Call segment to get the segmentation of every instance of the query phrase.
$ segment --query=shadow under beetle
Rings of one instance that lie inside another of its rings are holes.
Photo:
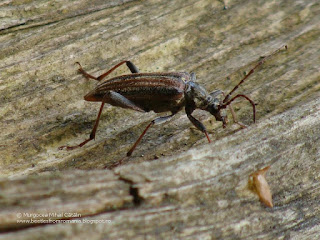
[[[201,86],[196,81],[195,73],[178,72],[148,73],[140,73],[137,67],[130,61],[122,61],[105,73],[96,78],[84,71],[79,62],[76,63],[80,66],[78,71],[85,77],[99,81],[98,86],[84,97],[85,101],[102,102],[97,118],[89,138],[78,145],[74,146],[62,146],[58,149],[64,149],[71,150],[82,146],[94,139],[104,104],[108,103],[114,106],[130,109],[141,112],[145,112],[154,111],[155,113],[168,112],[172,113],[167,116],[162,116],[155,119],[148,125],[128,152],[127,157],[131,155],[149,128],[153,125],[160,124],[170,119],[178,112],[184,108],[188,118],[194,126],[205,134],[210,143],[210,139],[204,125],[198,120],[191,115],[196,108],[207,111],[213,115],[217,121],[221,121],[224,128],[227,123],[227,116],[220,111],[229,106],[235,123],[237,123],[242,127],[246,126],[237,121],[233,110],[230,104],[236,99],[240,97],[244,98],[249,101],[253,109],[253,120],[255,123],[255,104],[250,98],[243,94],[239,94],[231,98],[232,93],[254,72],[256,68],[263,64],[266,59],[269,58],[281,50],[281,48],[262,58],[226,96],[220,89],[209,93]],[[132,74],[118,76],[113,78],[102,81],[109,74],[125,62]],[[224,97],[222,101],[218,97],[221,93]],[[283,47],[287,50],[287,45]]]

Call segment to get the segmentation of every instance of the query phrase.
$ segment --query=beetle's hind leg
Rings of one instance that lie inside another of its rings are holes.
[[[132,73],[138,73],[139,71],[139,69],[130,61],[126,60],[119,63],[109,70],[103,74],[97,77],[95,77],[91,75],[84,70],[79,62],[77,62],[75,63],[79,65],[79,67],[78,71],[86,78],[90,78],[95,80],[100,81],[112,72],[117,68],[123,64],[126,63],[127,66],[131,72]]]
[[[65,149],[70,150],[72,150],[76,148],[81,147],[90,141],[94,139],[95,139],[96,130],[97,130],[101,114],[105,103],[106,103],[110,100],[111,100],[119,106],[124,108],[128,108],[136,111],[145,112],[144,110],[122,95],[118,93],[113,91],[109,91],[104,95],[100,109],[94,126],[91,132],[90,137],[81,143],[77,145],[73,146],[63,146],[59,147],[59,150]]]
[[[75,63],[79,65],[79,67],[78,72],[82,74],[85,78],[89,79],[89,78],[99,81],[97,78],[91,75],[84,70],[83,69],[80,63],[78,62]]]
[[[96,130],[97,130],[99,122],[103,107],[104,107],[105,102],[102,102],[97,118],[95,122],[95,124],[91,132],[90,137],[81,143],[77,145],[73,146],[60,146],[59,149],[60,150],[64,149],[71,150],[81,147],[90,141],[94,139],[95,139]]]

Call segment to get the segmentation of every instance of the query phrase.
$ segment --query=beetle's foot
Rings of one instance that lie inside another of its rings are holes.
[[[80,73],[86,77],[87,77],[88,73],[84,71],[82,67],[79,62],[77,62],[75,63],[79,65],[78,72],[79,73]]]
[[[79,65],[78,71],[79,73],[83,73],[84,71],[80,63],[78,62],[76,62],[74,63]]]
[[[106,165],[106,168],[110,169],[110,170],[121,165],[122,165],[122,164],[125,160],[129,158],[130,157],[126,156],[124,157],[118,161],[112,164],[110,165],[112,166],[107,167]]]
[[[84,70],[83,69],[80,63],[78,62],[75,63],[79,65],[79,67],[78,72],[84,76],[87,80],[91,78],[92,79],[100,81],[97,79],[97,78],[91,75]]]
[[[82,67],[80,63],[79,62],[75,62],[75,64],[79,65],[79,69],[82,69]]]
[[[237,122],[235,123],[239,125],[241,129],[244,129],[248,127],[248,126],[240,122]]]

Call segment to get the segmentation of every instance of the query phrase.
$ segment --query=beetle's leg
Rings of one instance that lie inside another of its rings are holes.
[[[235,113],[233,108],[231,104],[229,104],[229,108],[232,115],[232,116],[234,123],[238,124],[241,128],[245,128],[248,127],[244,124],[238,121],[236,113]]]
[[[114,91],[110,91],[104,96],[110,98],[116,105],[122,107],[122,108],[126,108],[141,112],[146,112],[143,109],[138,106],[133,102],[127,98],[120,94]]]
[[[130,69],[131,73],[139,73],[139,69],[130,61],[126,61],[126,64],[129,69]]]
[[[83,69],[80,63],[78,62],[75,63],[79,65],[79,67],[78,72],[82,74],[84,77],[88,79],[89,78],[99,81],[97,78],[89,74],[84,70]]]
[[[117,68],[123,64],[126,63],[127,67],[130,69],[131,73],[138,73],[139,71],[139,69],[130,61],[122,61],[106,72],[98,77],[95,77],[89,74],[84,70],[79,62],[75,62],[79,65],[80,68],[78,70],[84,77],[93,79],[99,81],[100,81],[112,72]]]
[[[62,149],[72,150],[76,148],[81,147],[87,143],[95,138],[96,131],[98,127],[98,125],[102,111],[103,108],[106,101],[110,99],[118,105],[118,106],[131,109],[142,112],[144,112],[145,111],[136,105],[131,101],[120,94],[116,92],[112,91],[110,91],[104,95],[100,109],[94,126],[91,132],[90,137],[78,145],[74,146],[63,146],[59,147],[60,151]]]
[[[187,116],[194,126],[205,134],[207,138],[209,143],[211,142],[211,141],[206,130],[205,126],[198,120],[194,118],[191,114],[187,114]]]
[[[196,119],[191,115],[194,110],[195,109],[193,104],[191,103],[187,103],[185,109],[185,113],[186,111],[187,116],[194,126],[205,134],[207,138],[209,143],[211,142],[211,141],[205,127],[200,121]]]
[[[168,116],[160,117],[157,118],[152,121],[151,122],[145,129],[134,144],[128,152],[127,151],[127,156],[131,156],[132,153],[140,142],[143,137],[147,131],[151,126],[156,125],[163,123],[167,121],[173,117],[175,113],[172,113],[172,114]]]
[[[81,147],[87,143],[95,138],[96,131],[98,127],[98,125],[102,111],[102,110],[104,106],[105,102],[102,102],[97,118],[94,126],[91,132],[90,137],[78,145],[72,146],[61,146],[60,145],[59,150],[65,149],[70,150],[72,150],[76,148]]]

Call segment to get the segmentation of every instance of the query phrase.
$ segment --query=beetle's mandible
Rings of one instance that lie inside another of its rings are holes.
[[[239,94],[231,98],[232,93],[254,72],[256,68],[263,64],[265,60],[269,58],[281,50],[283,48],[279,48],[278,50],[262,58],[245,76],[226,96],[220,89],[209,93],[201,86],[196,81],[195,73],[178,72],[160,73],[140,73],[137,67],[130,61],[123,61],[116,65],[108,71],[97,78],[85,72],[79,62],[79,72],[86,77],[99,81],[98,86],[83,98],[87,101],[102,102],[97,118],[89,138],[78,145],[74,146],[62,146],[58,148],[71,150],[82,146],[94,139],[104,104],[108,103],[114,106],[135,110],[135,111],[146,112],[153,111],[157,113],[166,112],[172,112],[167,116],[162,116],[155,119],[148,125],[128,152],[127,156],[131,155],[149,128],[153,125],[162,123],[169,120],[178,112],[184,108],[187,116],[193,125],[198,129],[204,133],[210,143],[210,139],[205,127],[201,122],[192,116],[193,111],[196,109],[207,111],[213,115],[217,121],[221,121],[224,128],[227,123],[227,116],[220,111],[229,106],[235,123],[236,122],[242,127],[246,127],[242,124],[237,122],[234,112],[230,104],[236,99],[240,97],[244,98],[249,101],[253,109],[253,120],[255,123],[255,104],[247,95]],[[130,68],[131,74],[119,76],[102,81],[109,74],[124,63]],[[218,97],[221,94],[224,96],[221,101]],[[283,47],[287,50],[287,45]]]

